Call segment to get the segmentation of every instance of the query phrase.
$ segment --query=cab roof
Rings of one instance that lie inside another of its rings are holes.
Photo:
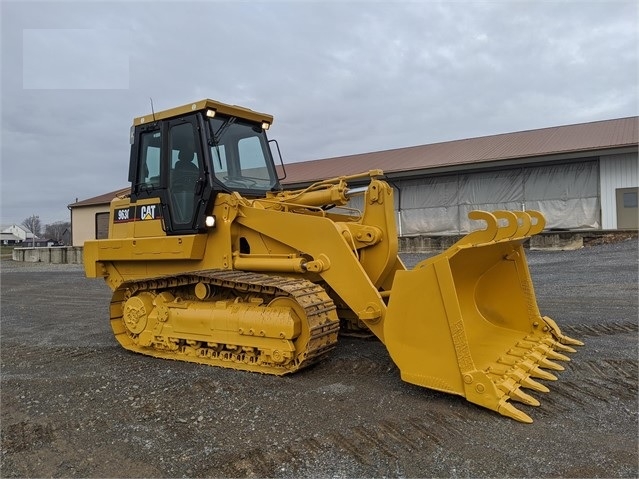
[[[133,125],[136,126],[161,120],[178,117],[198,111],[207,110],[215,110],[217,113],[229,115],[255,122],[266,122],[272,124],[273,120],[273,116],[268,114],[258,112],[236,105],[231,105],[208,99],[204,99],[192,103],[134,118]]]

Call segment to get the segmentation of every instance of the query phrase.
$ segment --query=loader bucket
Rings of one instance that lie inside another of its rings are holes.
[[[475,211],[468,214],[471,219],[484,220],[488,228],[468,234],[445,252],[422,262],[411,271],[397,271],[392,288],[384,328],[384,340],[392,358],[399,368],[403,380],[426,387],[463,396],[470,401],[522,422],[533,422],[529,416],[511,404],[511,400],[534,406],[541,404],[522,388],[544,393],[550,390],[537,379],[553,381],[557,379],[551,372],[565,369],[555,360],[568,361],[567,352],[576,352],[569,346],[584,344],[562,334],[554,321],[540,315],[522,244],[529,237],[541,231],[545,223],[543,216],[537,211],[518,212],[498,211],[491,213]]]

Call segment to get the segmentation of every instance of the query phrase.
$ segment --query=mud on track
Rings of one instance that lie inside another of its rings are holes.
[[[529,262],[541,312],[554,318],[569,335],[586,341],[550,388],[549,394],[532,393],[542,402],[539,408],[519,406],[534,418],[533,425],[520,424],[457,398],[403,383],[383,346],[375,340],[342,339],[326,361],[295,375],[279,378],[151,358],[123,351],[114,341],[107,318],[110,293],[102,281],[85,279],[79,266],[27,264],[2,261],[0,318],[1,348],[1,476],[146,477],[262,477],[381,476],[638,477],[637,448],[638,318],[638,261],[636,240],[566,252],[529,252]],[[404,255],[406,263],[413,264],[423,256]]]

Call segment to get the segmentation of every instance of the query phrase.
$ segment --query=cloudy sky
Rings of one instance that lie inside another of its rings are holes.
[[[71,218],[66,205],[127,186],[128,138],[132,117],[150,113],[150,96],[157,111],[207,97],[273,114],[276,120],[268,135],[278,140],[286,163],[516,131],[638,115],[639,2],[633,1],[321,1],[82,1],[1,1],[1,224],[19,223],[32,214],[39,215],[42,225]]]

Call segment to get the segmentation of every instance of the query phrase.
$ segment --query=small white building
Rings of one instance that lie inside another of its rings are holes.
[[[3,245],[14,244],[22,242],[26,242],[28,240],[32,240],[35,236],[27,228],[21,225],[12,224],[10,225],[4,225],[0,226],[0,240]]]

